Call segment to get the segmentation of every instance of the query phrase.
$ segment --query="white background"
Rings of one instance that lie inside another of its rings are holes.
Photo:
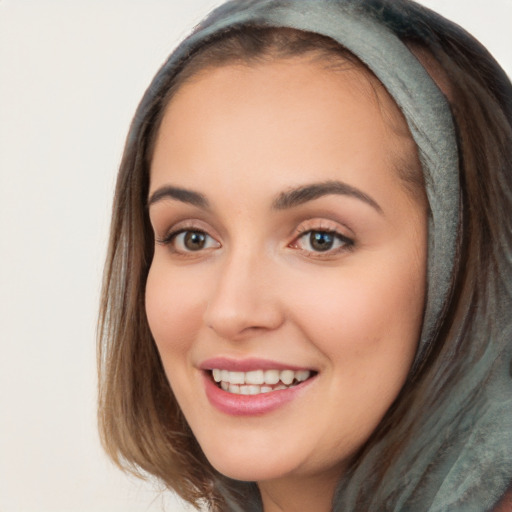
[[[107,238],[112,191],[126,132],[134,109],[153,74],[179,40],[219,1],[209,0],[0,0],[0,512],[126,512],[159,511],[166,502],[168,512],[187,509],[170,495],[159,495],[152,484],[145,484],[120,473],[102,454],[96,432],[95,403],[95,326],[101,274]],[[512,0],[426,0],[422,2],[461,24],[481,40],[512,76]]]

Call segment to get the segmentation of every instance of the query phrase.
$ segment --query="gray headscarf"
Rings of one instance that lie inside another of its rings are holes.
[[[453,119],[446,99],[420,63],[405,45],[367,5],[373,2],[361,0],[239,0],[226,3],[215,11],[181,44],[158,74],[143,101],[143,105],[154,100],[153,92],[158,90],[160,80],[176,72],[189,55],[211,37],[230,29],[244,26],[285,27],[317,33],[334,39],[364,62],[384,85],[403,113],[419,150],[430,208],[427,299],[422,333],[417,352],[416,364],[421,360],[436,332],[439,320],[450,296],[457,249],[460,208],[458,149]],[[412,447],[400,453],[375,495],[367,500],[368,511],[405,511],[418,512],[469,511],[482,512],[489,509],[505,490],[512,477],[512,403],[509,369],[511,332],[510,290],[497,284],[495,297],[506,297],[504,304],[488,304],[487,317],[472,335],[489,337],[488,349],[464,378],[451,383],[453,390],[433,414],[425,414],[421,432]],[[366,488],[372,493],[374,489],[368,484],[372,469],[380,464],[380,446],[376,445],[346,482],[342,483],[335,499],[334,510],[368,512],[357,509],[357,495]],[[245,505],[243,511],[260,510],[259,500]],[[489,310],[495,315],[493,326],[489,319]],[[131,133],[139,131],[136,120]],[[240,510],[234,502],[230,510]]]

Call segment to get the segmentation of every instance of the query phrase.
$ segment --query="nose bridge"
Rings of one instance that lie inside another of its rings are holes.
[[[206,325],[223,338],[234,339],[245,336],[250,332],[275,329],[282,321],[282,315],[276,299],[274,287],[276,283],[272,281],[272,258],[267,256],[260,250],[255,250],[251,243],[239,246],[226,254],[217,268],[217,274],[214,287],[209,298],[204,318]]]

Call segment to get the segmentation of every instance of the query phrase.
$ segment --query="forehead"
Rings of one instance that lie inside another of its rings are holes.
[[[267,164],[288,159],[299,169],[307,159],[314,166],[335,149],[350,151],[357,160],[357,151],[385,159],[387,164],[395,167],[398,161],[415,161],[416,150],[405,121],[398,108],[378,80],[367,70],[351,63],[341,66],[333,66],[317,60],[303,57],[262,63],[255,65],[237,64],[205,69],[181,86],[168,104],[156,141],[151,171],[151,187],[163,179],[170,168],[196,170],[202,166],[206,156],[219,159],[229,159],[231,163],[224,161],[232,170],[247,167],[248,160],[259,160],[267,156]],[[210,170],[224,163],[218,160],[214,166],[209,159]],[[190,180],[194,179],[194,173],[189,173]],[[173,155],[171,163],[168,155]]]
[[[333,91],[332,85],[338,77],[339,94],[363,95],[365,101],[373,101],[375,105],[391,119],[399,131],[407,131],[405,119],[395,102],[375,75],[360,61],[348,60],[340,55],[329,55],[316,51],[308,54],[282,58],[273,56],[264,57],[261,61],[249,61],[234,59],[218,65],[206,65],[190,71],[185,66],[184,78],[177,77],[163,114],[174,107],[176,97],[182,97],[185,91],[189,96],[192,90],[200,95],[207,85],[210,95],[215,89],[215,85],[219,84],[221,88],[225,88],[224,80],[233,81],[246,85],[257,84],[258,93],[283,94],[293,86],[295,93],[300,87],[306,94],[320,81],[324,83],[325,94]],[[245,87],[246,91],[255,92],[253,87]],[[322,96],[322,92],[317,89],[316,94]],[[269,84],[277,86],[270,89]],[[278,90],[280,85],[285,89]],[[360,96],[357,101],[363,101]]]

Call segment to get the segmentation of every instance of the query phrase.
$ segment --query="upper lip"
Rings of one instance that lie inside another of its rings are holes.
[[[273,369],[278,370],[291,370],[295,371],[306,370],[311,370],[313,368],[274,361],[266,359],[255,358],[237,359],[225,357],[216,357],[207,359],[200,363],[199,368],[202,370],[209,370],[216,369],[232,371],[246,372],[256,370],[269,370]]]

